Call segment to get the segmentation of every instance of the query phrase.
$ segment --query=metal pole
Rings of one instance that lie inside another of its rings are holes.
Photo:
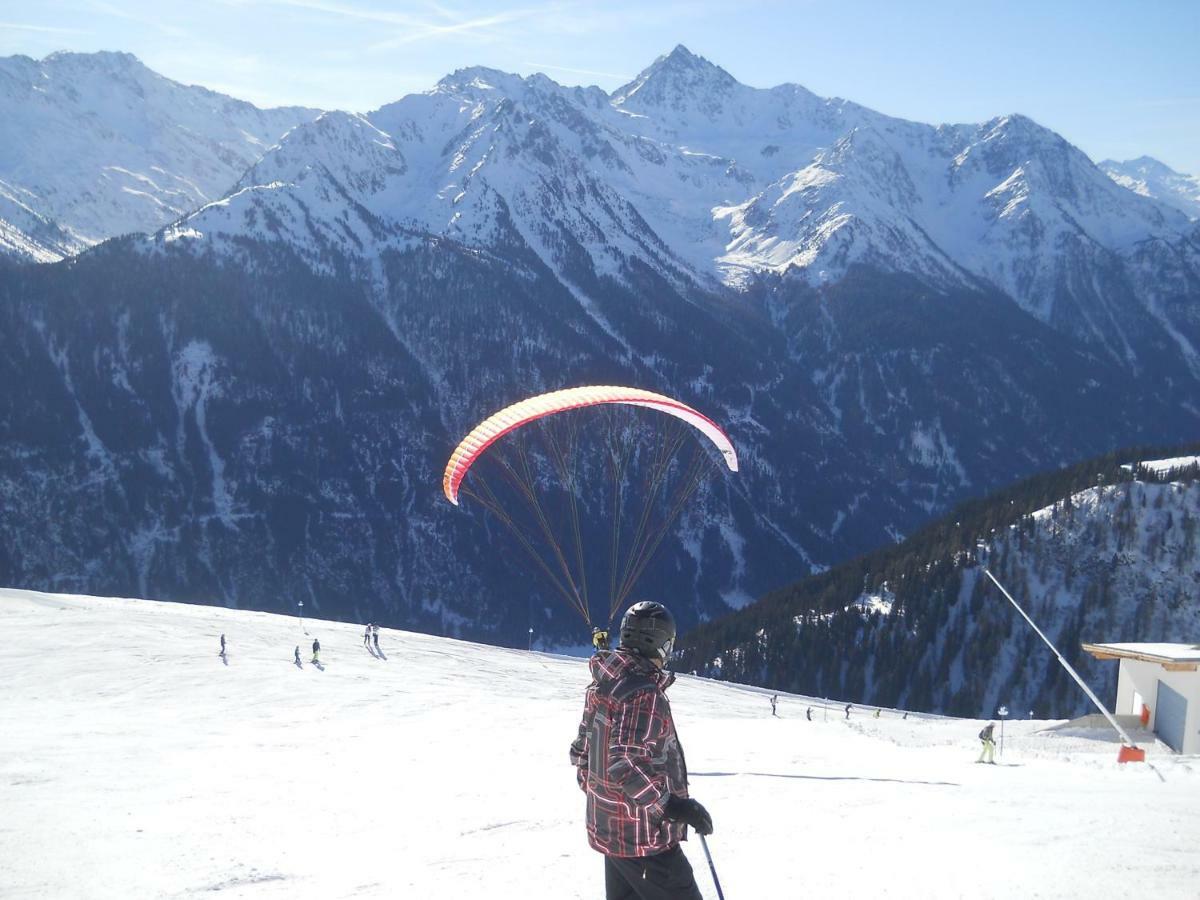
[[[985,567],[983,571],[1052,651],[1066,670],[1084,691],[1121,737],[1124,744],[1129,747],[1137,746],[1114,717],[1052,643],[1025,612],[1017,602],[989,570]]]
[[[701,833],[700,838],[701,842],[715,886],[719,900],[724,900],[724,897],[714,864],[704,835]]]

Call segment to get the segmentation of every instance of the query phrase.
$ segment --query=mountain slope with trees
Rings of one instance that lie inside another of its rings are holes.
[[[614,95],[473,67],[365,116],[331,112],[294,127],[208,202],[153,235],[117,238],[56,264],[0,267],[0,584],[292,610],[301,601],[321,614],[524,645],[531,627],[545,646],[581,646],[588,629],[521,560],[519,550],[478,506],[450,507],[440,495],[441,468],[461,437],[487,414],[532,394],[587,383],[625,384],[673,395],[726,428],[743,465],[705,484],[664,539],[640,592],[673,600],[684,628],[718,617],[783,584],[909,534],[956,503],[1030,474],[1130,445],[1186,441],[1200,428],[1200,289],[1192,224],[1179,212],[1116,185],[1062,138],[1018,115],[952,128],[909,123],[790,85],[760,91],[679,46]],[[129,58],[91,59],[92,90],[117,97],[144,76]],[[602,517],[585,528],[585,544],[604,549],[612,528]],[[186,94],[207,111],[215,97]]]
[[[1116,670],[1080,652],[1080,642],[1131,641],[1195,641],[1200,639],[1200,460],[1194,456],[1200,444],[1179,448],[1130,450],[1029,479],[981,500],[969,502],[899,544],[868,554],[771,594],[739,613],[696,629],[682,642],[680,668],[728,679],[864,703],[987,717],[1000,705],[1048,718],[1087,712],[1088,702],[1050,653],[981,572],[987,565],[1102,697],[1114,695]],[[1160,456],[1182,458],[1178,466],[1149,468],[1137,463]]]

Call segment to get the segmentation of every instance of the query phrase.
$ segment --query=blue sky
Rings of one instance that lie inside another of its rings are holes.
[[[156,71],[182,82],[200,84],[262,105],[295,104],[366,111],[429,86],[455,68],[479,64],[526,74],[539,70],[565,84],[596,84],[611,91],[680,42],[754,87],[795,81],[824,96],[841,96],[890,114],[926,122],[980,121],[1009,112],[1022,112],[1061,133],[1096,159],[1151,155],[1182,171],[1200,175],[1200,1],[1122,2],[1055,0],[884,2],[880,0],[730,0],[577,2],[573,0],[205,0],[0,0],[0,56],[21,53],[38,58],[59,49],[131,51]]]

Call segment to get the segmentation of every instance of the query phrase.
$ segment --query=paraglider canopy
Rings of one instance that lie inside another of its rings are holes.
[[[579,613],[596,635],[606,631],[594,625],[589,602],[589,582],[608,581],[607,616],[598,620],[608,626],[650,564],[660,544],[706,476],[720,469],[719,457],[729,471],[738,471],[738,457],[728,436],[714,421],[678,399],[636,388],[602,385],[558,390],[521,400],[496,412],[474,427],[453,451],[444,470],[443,491],[448,501],[458,507],[460,491],[476,500],[504,525],[562,598]],[[604,555],[608,558],[607,579],[602,571]],[[706,528],[704,519],[693,528]]]
[[[622,404],[654,409],[675,417],[695,427],[709,439],[721,453],[730,471],[738,471],[737,455],[729,438],[717,424],[691,407],[669,397],[640,389],[612,386],[585,386],[546,393],[513,404],[493,414],[477,426],[462,440],[449,459],[444,473],[443,488],[446,498],[457,506],[459,487],[468,470],[484,451],[500,437],[537,419],[584,407],[608,404]]]

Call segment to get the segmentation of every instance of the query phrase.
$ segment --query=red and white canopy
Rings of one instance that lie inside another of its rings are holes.
[[[443,485],[444,494],[451,503],[457,505],[460,485],[470,467],[490,445],[504,435],[534,420],[565,411],[603,404],[624,404],[654,409],[675,417],[691,425],[704,434],[720,451],[729,469],[736,472],[738,468],[737,455],[729,438],[716,423],[688,405],[663,395],[640,389],[614,386],[582,386],[543,394],[517,402],[493,414],[473,429],[461,442],[450,457],[444,472]]]

